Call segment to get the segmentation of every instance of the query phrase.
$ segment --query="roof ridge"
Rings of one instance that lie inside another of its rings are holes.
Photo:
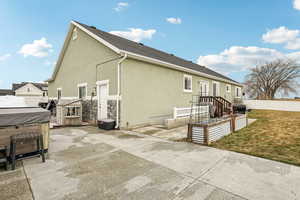
[[[126,51],[151,58],[155,59],[172,64],[196,71],[204,73],[208,75],[234,82],[239,84],[239,83],[226,76],[207,67],[190,61],[188,60],[169,53],[144,44],[140,45],[139,43],[117,35],[99,29],[95,26],[91,26],[74,20],[75,23],[77,23],[90,31],[95,34],[99,37],[117,48],[121,50]],[[126,42],[128,44],[122,44]],[[151,55],[149,55],[152,54],[152,58]]]

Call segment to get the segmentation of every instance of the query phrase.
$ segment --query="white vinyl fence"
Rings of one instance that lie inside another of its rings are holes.
[[[207,106],[199,106],[197,107],[193,107],[193,109],[190,108],[192,107],[184,108],[180,108],[174,107],[173,112],[173,118],[175,119],[183,117],[187,117],[191,115],[191,110],[193,111],[193,115],[198,114],[204,113],[202,114],[209,112],[209,107]]]
[[[48,101],[48,97],[38,96],[0,96],[0,108],[14,107],[38,107],[38,104],[41,103],[47,103]]]
[[[300,112],[300,101],[287,101],[269,100],[245,100],[243,101],[247,108],[248,109],[261,109],[272,110],[289,111],[293,111]]]

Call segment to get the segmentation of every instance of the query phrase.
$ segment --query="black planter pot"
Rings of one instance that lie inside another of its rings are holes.
[[[102,120],[98,120],[97,122],[98,128],[106,130],[113,130],[115,128],[115,124],[116,124],[115,120],[111,119],[104,119]]]

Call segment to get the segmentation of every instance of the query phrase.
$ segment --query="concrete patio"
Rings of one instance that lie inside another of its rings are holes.
[[[117,131],[103,132],[94,127],[83,127],[79,128],[64,128],[51,130],[51,137],[50,156],[46,163],[42,163],[40,158],[23,160],[23,166],[20,161],[16,171],[0,172],[0,188],[1,194],[0,199],[34,199],[38,200],[59,199],[165,199],[249,199],[286,199],[300,199],[300,168],[294,166],[250,156],[182,142],[174,142],[144,134],[126,131]]]

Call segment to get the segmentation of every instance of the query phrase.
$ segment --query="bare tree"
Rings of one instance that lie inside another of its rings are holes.
[[[295,63],[294,61],[290,60],[285,60],[280,59],[258,66],[252,69],[249,75],[247,75],[245,84],[246,86],[246,90],[247,95],[251,98],[262,99],[274,99],[276,92],[283,92],[284,95],[288,95],[290,93],[296,93],[300,86],[297,80],[300,76],[300,66]]]

